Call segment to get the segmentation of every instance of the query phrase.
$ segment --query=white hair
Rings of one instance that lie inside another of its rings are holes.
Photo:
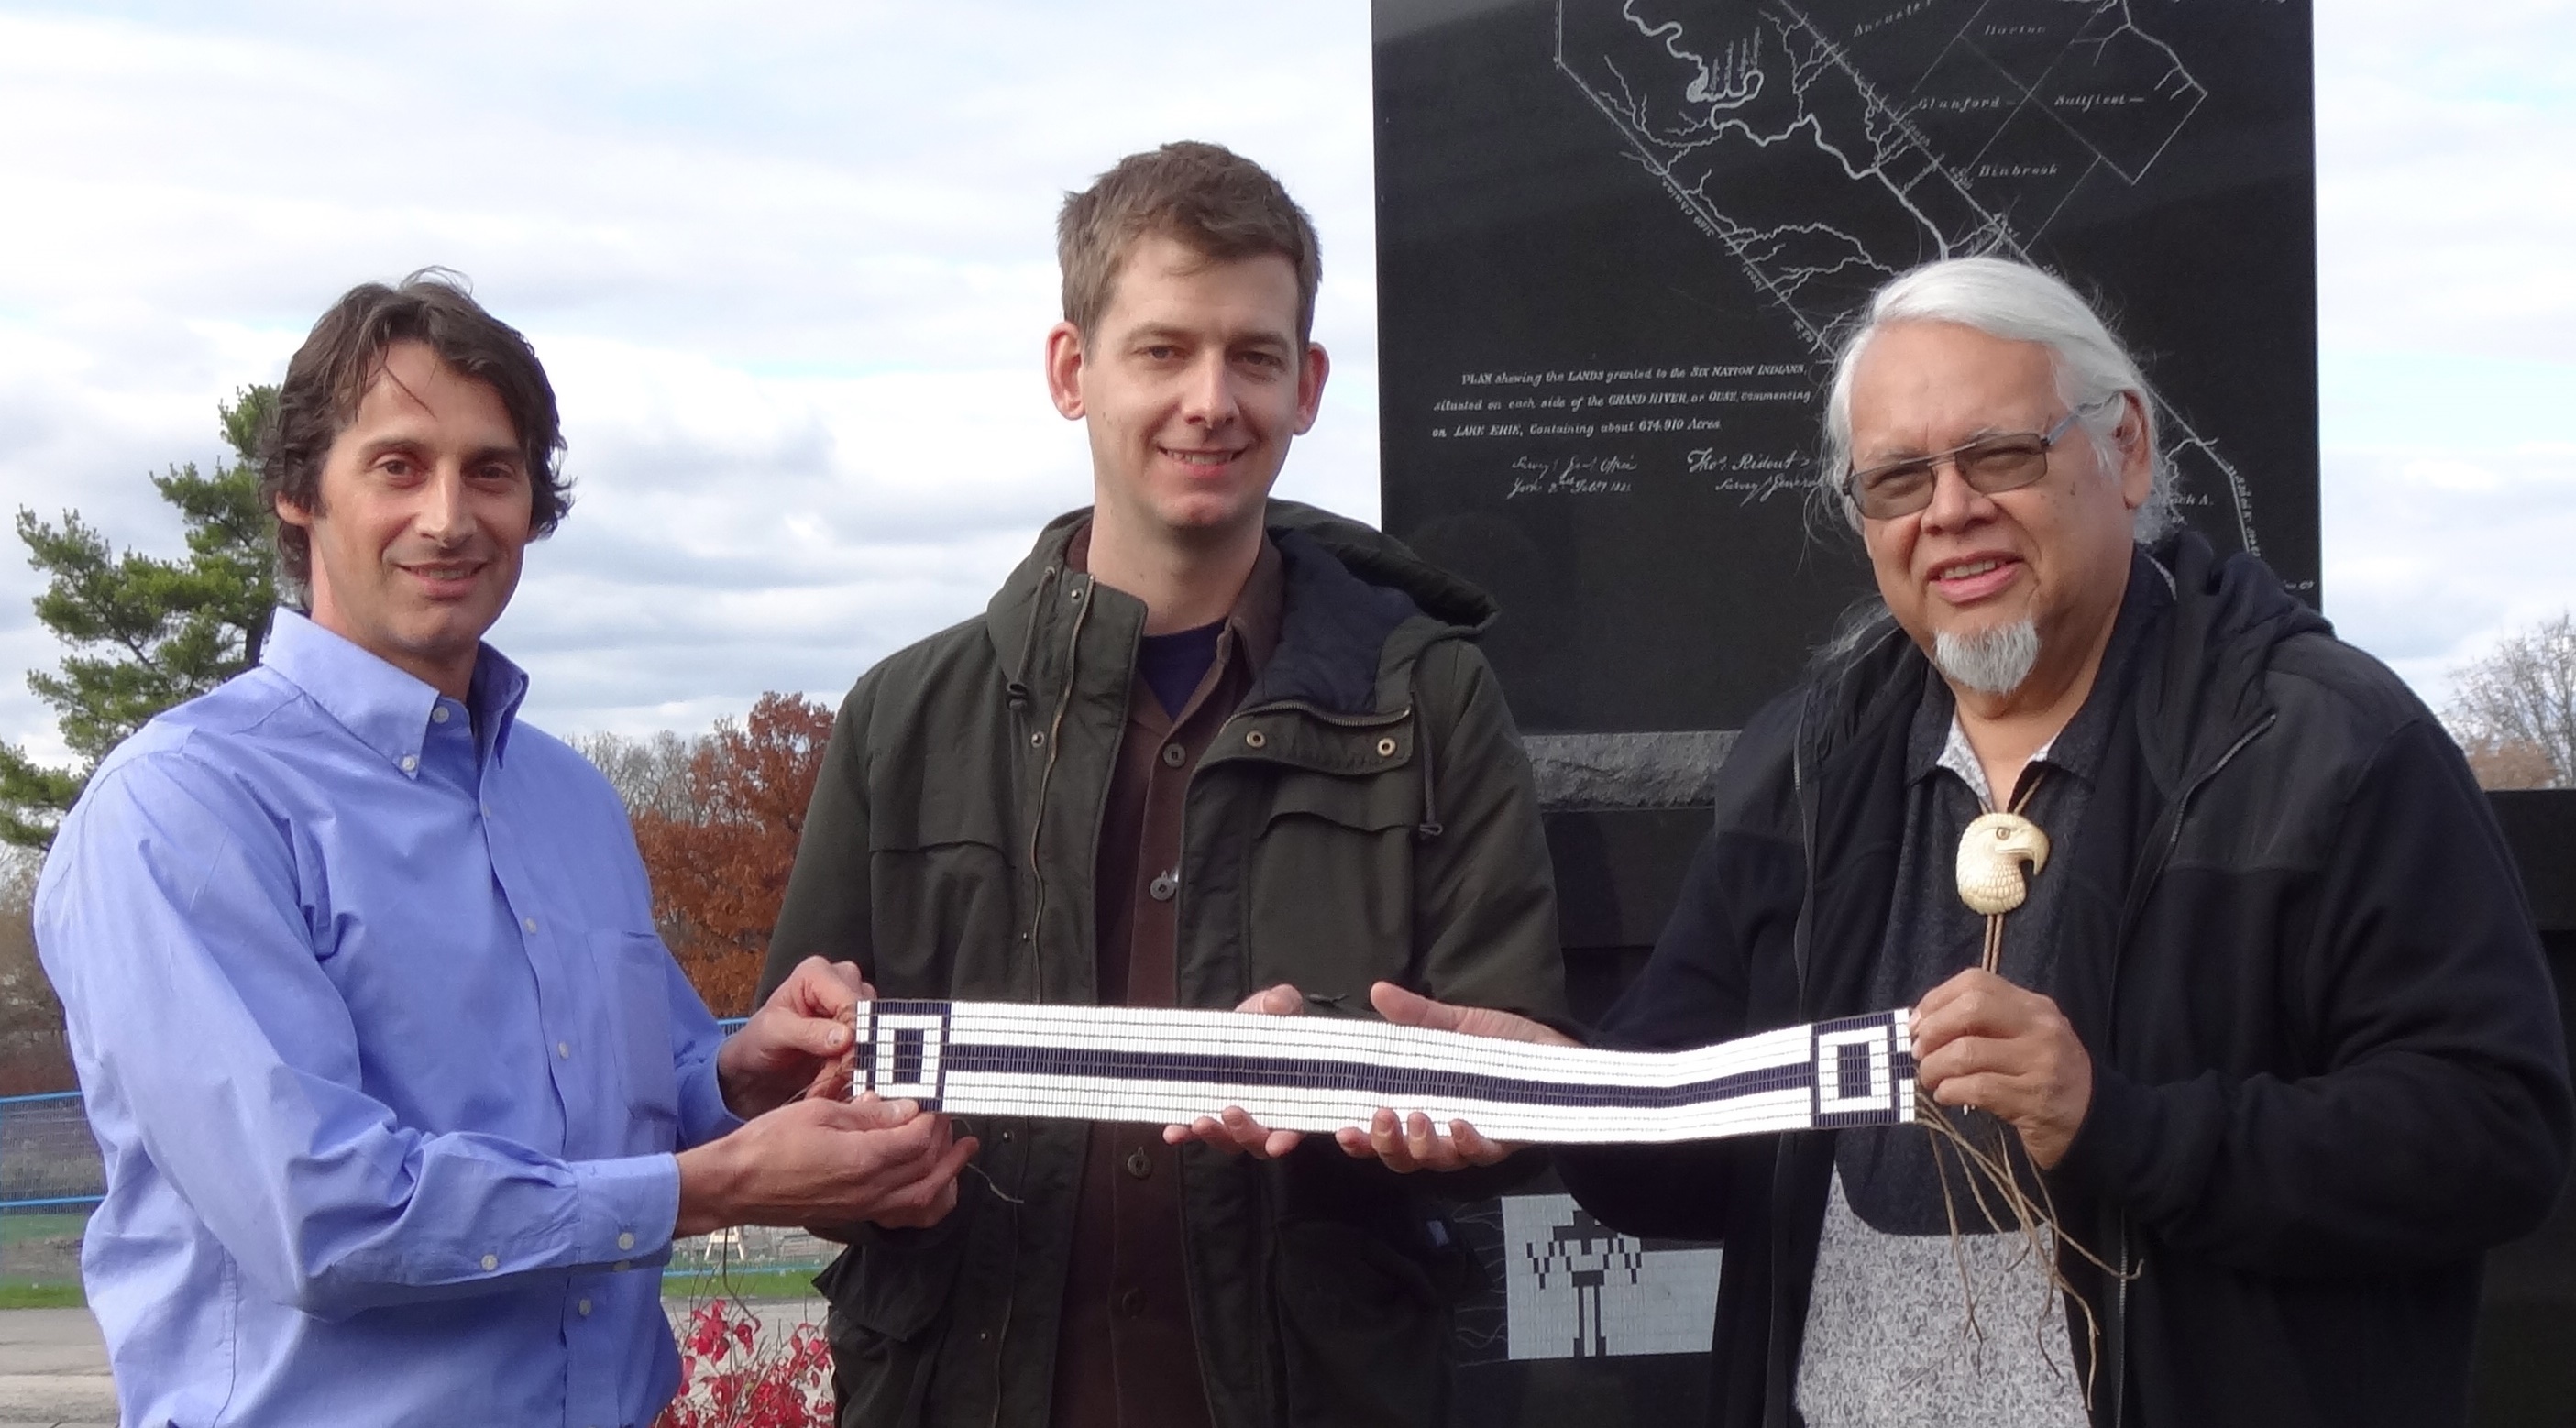
[[[2039,267],[2005,257],[1977,256],[1934,261],[1897,276],[1876,291],[1837,353],[1826,409],[1823,461],[1818,472],[1819,496],[1838,507],[1855,530],[1861,525],[1858,510],[1842,487],[1851,463],[1850,391],[1857,360],[1880,328],[1901,322],[1945,322],[1967,327],[2002,340],[2038,343],[2051,350],[2059,396],[2071,410],[2099,404],[2101,410],[2078,420],[2103,462],[2116,472],[2119,459],[2113,436],[2129,404],[2105,399],[2132,394],[2142,417],[2153,481],[2149,497],[2133,515],[2133,538],[2143,542],[2160,537],[2178,523],[2172,469],[2157,445],[2155,400],[2139,368],[2096,312],[2066,282]]]

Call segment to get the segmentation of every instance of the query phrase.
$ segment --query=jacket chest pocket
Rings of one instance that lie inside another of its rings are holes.
[[[1364,1008],[1371,981],[1404,978],[1414,946],[1413,843],[1422,818],[1420,789],[1409,769],[1362,777],[1291,772],[1279,778],[1268,816],[1248,855],[1246,922],[1254,987],[1290,981],[1311,994],[1345,998],[1353,1010]]]
[[[1026,850],[1014,851],[1001,811],[971,797],[948,800],[919,799],[899,809],[887,808],[870,822],[866,868],[851,870],[851,876],[868,878],[872,953],[867,972],[883,996],[941,998],[972,992],[995,994],[1009,985],[1008,953],[1016,944],[1014,889]]]

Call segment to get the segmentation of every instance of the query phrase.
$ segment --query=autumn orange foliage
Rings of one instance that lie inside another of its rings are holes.
[[[712,1011],[723,1017],[749,1014],[769,936],[776,920],[833,719],[830,709],[796,695],[768,692],[741,721],[721,720],[710,734],[696,741],[687,769],[688,817],[640,813],[633,819],[637,841],[653,889],[655,918],[669,946]]]

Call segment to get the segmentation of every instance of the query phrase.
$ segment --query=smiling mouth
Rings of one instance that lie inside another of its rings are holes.
[[[1206,468],[1214,468],[1228,464],[1238,458],[1242,453],[1236,450],[1201,450],[1163,447],[1157,449],[1164,455],[1185,465]]]
[[[1933,573],[1936,580],[1950,580],[1971,578],[1988,573],[2005,563],[2001,558],[1988,557],[1942,567]]]
[[[471,580],[485,568],[485,561],[460,561],[460,562],[407,564],[401,568],[419,578],[434,583],[455,583]]]

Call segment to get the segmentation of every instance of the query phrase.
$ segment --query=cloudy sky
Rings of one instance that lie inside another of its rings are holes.
[[[531,716],[555,730],[698,730],[771,688],[834,696],[865,663],[978,608],[1045,517],[1087,498],[1082,441],[1045,403],[1036,354],[1055,311],[1051,219],[1059,199],[1120,154],[1180,135],[1224,141],[1268,163],[1318,218],[1328,264],[1317,329],[1337,359],[1322,421],[1293,457],[1281,492],[1373,518],[1377,483],[1368,26],[1365,0],[1260,7],[1198,3],[670,3],[455,0],[435,8],[326,2],[0,4],[0,506],[79,510],[121,542],[172,552],[178,527],[143,478],[166,463],[216,457],[215,404],[242,384],[275,379],[312,318],[351,281],[445,263],[535,341],[562,393],[579,504],[494,636],[538,676]],[[2327,613],[2439,704],[2457,663],[2576,597],[2576,5],[2528,0],[2319,0],[2319,137]],[[0,553],[0,736],[60,749],[21,675],[59,655],[27,610],[35,577]]]

